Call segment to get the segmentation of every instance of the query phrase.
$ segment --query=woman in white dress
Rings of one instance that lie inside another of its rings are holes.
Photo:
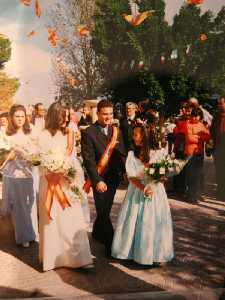
[[[93,266],[89,242],[86,230],[80,199],[72,192],[68,183],[62,175],[60,177],[60,185],[69,202],[69,207],[62,208],[55,194],[53,194],[53,200],[51,210],[51,220],[46,206],[46,198],[48,186],[47,178],[49,171],[43,168],[40,171],[39,211],[39,227],[40,235],[39,258],[43,265],[43,270],[45,271],[60,267],[68,267],[72,268]],[[40,134],[39,141],[40,149],[47,151],[51,149],[57,150],[69,156],[72,150],[68,148],[68,131],[65,125],[66,121],[66,110],[58,103],[53,103],[48,109],[46,121],[46,129]],[[73,158],[76,169],[76,175],[75,182],[79,186],[79,178],[80,166],[75,157]]]
[[[3,199],[2,212],[6,215],[10,214],[12,217],[14,227],[16,244],[20,244],[24,247],[29,247],[30,242],[38,239],[37,208],[32,173],[32,167],[24,158],[18,150],[24,148],[28,144],[32,145],[35,137],[26,118],[26,111],[24,106],[20,105],[13,105],[9,112],[9,122],[6,133],[12,145],[12,147],[17,149],[15,152],[13,149],[3,170],[3,180],[2,195]]]

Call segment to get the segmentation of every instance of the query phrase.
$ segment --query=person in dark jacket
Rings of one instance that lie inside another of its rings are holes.
[[[126,105],[126,118],[122,119],[120,122],[120,126],[122,133],[124,141],[126,152],[128,153],[129,149],[130,151],[132,147],[132,129],[133,127],[136,123],[136,115],[138,108],[137,104],[133,102],[127,102]]]
[[[96,240],[104,244],[106,252],[106,256],[111,256],[111,246],[113,238],[113,227],[110,218],[110,212],[112,207],[113,201],[120,179],[120,174],[125,174],[125,162],[126,154],[123,141],[122,136],[119,132],[115,146],[112,150],[112,153],[102,173],[98,171],[99,162],[104,155],[107,147],[111,141],[114,130],[111,124],[113,119],[113,106],[111,102],[107,100],[103,100],[98,103],[97,110],[97,115],[98,119],[96,123],[90,126],[86,129],[82,131],[81,147],[84,165],[90,180],[91,180],[97,216],[93,226],[92,237]]]

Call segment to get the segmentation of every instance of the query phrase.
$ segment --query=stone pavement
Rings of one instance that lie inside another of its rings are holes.
[[[172,195],[169,195],[174,227],[174,235],[175,257],[172,262],[159,268],[152,268],[115,260],[109,260],[104,257],[104,250],[100,244],[90,240],[96,267],[95,271],[80,270],[63,268],[43,273],[41,267],[38,263],[38,243],[33,243],[31,247],[26,249],[15,246],[11,222],[9,218],[0,217],[0,298],[23,298],[43,297],[43,299],[73,299],[139,299],[198,299],[221,300],[225,298],[220,296],[223,292],[220,288],[222,287],[225,273],[225,202],[217,202],[214,196],[215,186],[212,164],[212,160],[206,160],[205,176],[206,184],[203,200],[197,205],[188,204]],[[114,224],[116,220],[125,191],[121,189],[117,192],[111,216]],[[90,206],[93,220],[95,213],[92,198],[90,197]]]

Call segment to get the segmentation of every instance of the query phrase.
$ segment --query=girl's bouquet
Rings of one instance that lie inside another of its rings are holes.
[[[174,159],[164,151],[160,150],[154,152],[156,153],[150,157],[149,165],[145,168],[145,173],[149,179],[150,178],[153,181],[158,182],[163,180],[166,178],[179,174],[186,164],[187,160]]]
[[[11,144],[10,141],[4,132],[0,130],[0,164],[1,168],[3,166],[5,161],[6,161],[7,157],[10,152],[11,148]]]

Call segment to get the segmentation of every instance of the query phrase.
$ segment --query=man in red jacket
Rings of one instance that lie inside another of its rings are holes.
[[[174,141],[174,148],[173,150],[177,159],[184,159],[185,157],[184,148],[185,150],[185,133],[187,125],[189,121],[192,107],[189,105],[187,101],[183,101],[181,104],[181,116],[176,121],[176,126],[173,131]],[[186,191],[186,181],[185,168],[184,168],[179,175],[174,176],[173,183],[174,188],[176,192],[180,193],[183,196]]]
[[[208,129],[200,120],[202,113],[200,109],[194,108],[191,113],[191,117],[189,121],[186,125],[185,132],[185,146],[184,151],[185,157],[189,158],[186,168],[186,174],[187,194],[187,198],[189,202],[196,203],[199,198],[201,194],[200,188],[201,178],[204,160],[204,143],[209,140],[210,134]]]

